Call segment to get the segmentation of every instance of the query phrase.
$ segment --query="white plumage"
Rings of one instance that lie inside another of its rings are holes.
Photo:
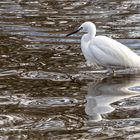
[[[83,35],[81,39],[81,48],[87,62],[94,65],[100,65],[107,68],[113,68],[124,67],[128,67],[135,68],[140,67],[140,56],[139,56],[136,54],[130,49],[124,45],[117,41],[112,39],[105,36],[95,36],[96,34],[96,25],[91,22],[85,22],[75,31],[67,35],[68,36],[81,30],[84,32],[86,32],[87,33]]]

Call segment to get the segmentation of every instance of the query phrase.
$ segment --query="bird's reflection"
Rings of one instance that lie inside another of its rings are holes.
[[[107,78],[96,84],[94,83],[90,83],[88,87],[88,93],[86,97],[87,102],[85,107],[85,111],[88,116],[93,120],[102,120],[102,115],[105,114],[109,113],[115,110],[115,109],[111,104],[122,99],[130,97],[139,95],[140,93],[140,76],[138,77],[131,77],[127,75],[128,76],[116,77],[115,77],[108,79]]]

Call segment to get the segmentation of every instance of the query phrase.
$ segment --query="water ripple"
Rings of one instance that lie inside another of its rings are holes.
[[[51,107],[55,107],[70,106],[74,106],[76,104],[80,103],[79,101],[73,98],[63,97],[47,97],[49,98],[44,99],[46,98],[38,99],[30,99],[24,98],[26,99],[19,99],[21,100],[19,105],[20,107],[35,108],[42,108]]]
[[[0,131],[4,130],[5,127],[12,127],[16,124],[23,122],[24,120],[20,117],[12,115],[0,115],[0,128],[1,126]],[[3,126],[3,130],[2,128]]]
[[[70,81],[70,78],[65,74],[55,72],[51,72],[37,71],[29,71],[31,72],[27,72],[21,73],[20,78],[29,79],[43,79],[55,81]]]

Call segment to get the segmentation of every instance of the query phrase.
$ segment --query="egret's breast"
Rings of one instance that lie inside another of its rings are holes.
[[[81,40],[81,48],[85,58],[89,63],[94,63],[94,59],[95,61],[93,54],[92,56],[92,52],[90,50],[89,45],[90,41],[87,34],[83,35],[83,36]]]

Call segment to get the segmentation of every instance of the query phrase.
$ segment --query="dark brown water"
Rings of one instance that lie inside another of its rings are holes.
[[[138,54],[140,54],[140,0],[101,0],[103,1],[95,0],[94,1],[88,0],[79,1],[53,0],[0,0],[0,7],[0,76],[0,139],[5,140],[23,140],[27,139],[36,140],[40,139],[61,140],[117,140],[129,140],[140,139],[140,75],[127,70],[119,73],[115,76],[110,76],[100,73],[89,73],[95,69],[86,66],[85,61],[80,49],[80,40],[81,34],[73,35],[75,36],[67,38],[64,36],[85,21],[93,21],[97,26],[97,35],[105,35],[117,39],[131,48]]]

